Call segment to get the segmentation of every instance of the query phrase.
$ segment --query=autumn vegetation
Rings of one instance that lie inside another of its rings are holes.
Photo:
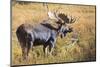
[[[77,18],[76,22],[71,25],[76,32],[77,30],[78,36],[78,42],[74,45],[70,47],[66,47],[69,46],[71,41],[71,37],[73,33],[67,34],[67,36],[66,37],[62,39],[59,37],[57,39],[56,45],[54,49],[53,54],[52,56],[44,57],[42,47],[44,46],[36,46],[34,49],[34,51],[30,51],[29,56],[29,60],[26,62],[23,61],[21,54],[22,54],[21,49],[21,48],[18,41],[15,33],[19,25],[23,24],[24,23],[29,23],[33,25],[35,24],[33,23],[39,23],[44,20],[48,18],[47,13],[44,6],[43,7],[43,3],[31,3],[16,2],[12,2],[12,65],[35,64],[56,63],[69,62],[73,62],[90,61],[95,61],[96,59],[96,22],[95,15],[96,9],[95,11],[95,6],[91,6],[77,5],[57,4],[53,4],[49,3],[48,6],[51,11],[53,11],[59,8],[60,6],[59,12],[63,13],[67,15],[71,15]]]

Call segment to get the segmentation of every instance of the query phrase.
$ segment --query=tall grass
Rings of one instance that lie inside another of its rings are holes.
[[[70,44],[71,37],[73,33],[67,34],[67,36],[63,39],[62,40],[59,36],[57,39],[57,42],[53,52],[53,54],[52,56],[44,57],[42,47],[44,46],[39,46],[35,47],[33,51],[30,51],[29,56],[29,60],[26,62],[23,61],[21,55],[21,48],[17,39],[15,32],[19,25],[23,24],[24,23],[29,23],[33,25],[35,24],[33,23],[38,23],[45,19],[47,19],[47,14],[44,7],[42,3],[35,3],[21,4],[17,2],[16,1],[12,7],[12,63],[13,65],[32,64],[37,64],[52,63],[69,62],[87,61],[92,61],[96,60],[96,46],[95,41],[96,43],[95,34],[96,34],[95,31],[95,7],[93,6],[79,6],[75,5],[53,4],[48,4],[49,9],[52,11],[53,11],[59,8],[60,6],[61,10],[60,8],[59,12],[74,16],[78,18],[76,21],[76,23],[72,24],[72,26],[74,29],[74,30],[78,32],[78,37],[79,41],[73,46],[69,48],[65,46],[69,46]]]

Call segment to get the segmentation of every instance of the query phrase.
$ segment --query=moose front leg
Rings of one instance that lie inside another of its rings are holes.
[[[55,43],[53,42],[52,41],[50,45],[49,43],[49,55],[52,55],[53,50],[54,46]]]
[[[47,49],[47,45],[44,45],[43,47],[44,57],[46,57],[48,53]]]
[[[53,49],[55,45],[56,41],[56,37],[53,35],[48,42],[49,42],[49,55],[52,55]]]

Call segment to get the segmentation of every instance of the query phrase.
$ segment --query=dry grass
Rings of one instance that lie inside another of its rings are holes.
[[[69,62],[86,61],[92,61],[96,60],[96,53],[95,34],[96,34],[95,31],[95,6],[84,6],[70,5],[66,5],[60,4],[62,5],[56,4],[50,4],[48,5],[50,10],[53,11],[60,7],[61,9],[59,11],[66,14],[74,16],[78,18],[80,18],[75,22],[77,23],[72,24],[72,25],[77,32],[78,30],[78,34],[79,42],[74,45],[75,46],[68,48],[63,46],[67,46],[70,41],[72,33],[68,34],[64,39],[60,39],[59,36],[56,45],[55,49],[54,47],[53,55],[48,57],[44,58],[43,53],[42,46],[35,47],[34,51],[30,51],[29,56],[30,59],[29,59],[27,63],[26,63],[22,60],[21,53],[21,49],[16,36],[15,32],[18,26],[22,24],[23,23],[30,23],[34,25],[34,23],[38,23],[47,18],[47,15],[42,3],[35,3],[23,4],[15,3],[12,7],[12,65],[29,64],[37,64],[52,63]]]

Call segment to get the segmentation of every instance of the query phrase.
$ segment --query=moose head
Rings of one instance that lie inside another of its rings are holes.
[[[66,15],[63,13],[58,13],[58,14],[54,12],[48,12],[48,14],[49,18],[55,20],[57,22],[55,22],[58,26],[60,29],[59,31],[60,33],[61,38],[65,37],[67,33],[69,33],[73,31],[73,29],[70,25],[76,21],[76,18],[74,18],[71,16]]]

